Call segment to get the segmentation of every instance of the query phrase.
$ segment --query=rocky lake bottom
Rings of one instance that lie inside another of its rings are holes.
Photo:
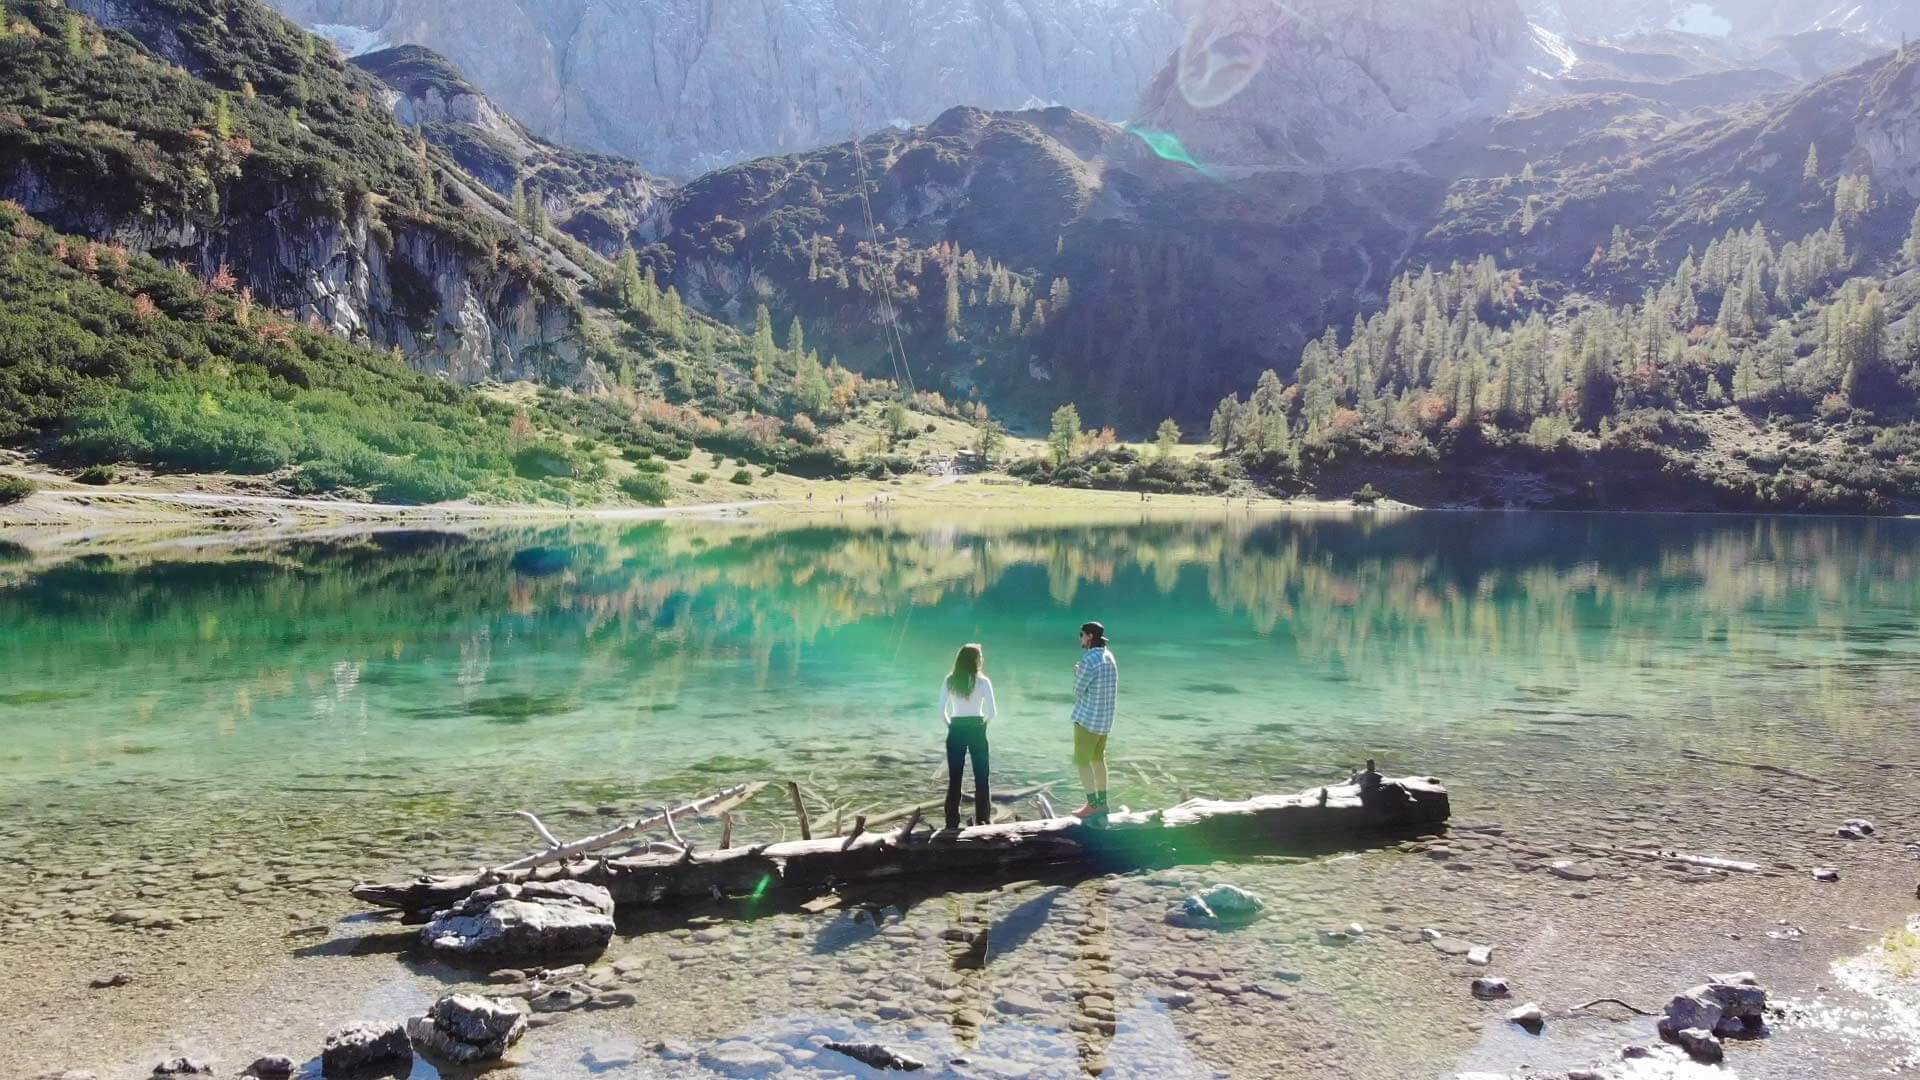
[[[414,929],[366,911],[344,891],[351,881],[478,864],[523,846],[525,837],[474,808],[454,840],[446,812],[387,811],[346,837],[291,795],[237,797],[220,824],[165,812],[187,794],[151,784],[126,791],[121,817],[75,832],[62,819],[59,784],[15,794],[6,808],[0,961],[12,1000],[0,1073],[32,1076],[72,1069],[130,1078],[175,1055],[213,1061],[224,1075],[269,1052],[309,1062],[327,1033],[354,1020],[401,1020],[452,989],[541,1001],[532,1030],[494,1077],[869,1075],[818,1044],[828,1039],[870,1038],[930,1064],[929,1075],[1170,1077],[1551,1075],[1614,1063],[1623,1045],[1658,1046],[1651,1020],[1594,999],[1616,998],[1650,1011],[1712,971],[1754,970],[1785,1009],[1764,1039],[1728,1043],[1729,1068],[1754,1077],[1867,1076],[1920,1052],[1897,995],[1854,990],[1836,963],[1879,947],[1913,907],[1920,825],[1911,763],[1884,762],[1861,776],[1798,780],[1705,763],[1620,780],[1601,800],[1566,798],[1582,781],[1547,770],[1503,793],[1454,782],[1455,822],[1441,833],[1348,853],[993,883],[901,882],[849,891],[832,911],[741,901],[627,915],[613,946],[575,971],[455,969],[420,955]],[[1226,881],[1265,898],[1266,916],[1242,930],[1190,930],[1167,924],[1166,913],[1194,891]],[[1758,862],[1761,873],[1729,873],[1604,852],[1664,848]],[[984,967],[955,966],[953,938],[986,929],[991,946]],[[1549,1019],[1537,1036],[1505,1021],[1517,1002],[1539,1002]],[[1468,983],[1490,973],[1511,983],[1510,1000],[1477,1001]],[[1857,815],[1876,820],[1873,839],[1841,840],[1835,825]],[[1437,751],[1436,774],[1471,778],[1473,766]],[[1449,954],[1470,943],[1492,948],[1486,967]],[[600,816],[577,807],[566,832],[589,832]],[[403,783],[365,778],[368,790],[400,796]],[[1813,867],[1838,868],[1838,882],[1814,881]],[[126,854],[125,830],[139,830],[138,855]]]

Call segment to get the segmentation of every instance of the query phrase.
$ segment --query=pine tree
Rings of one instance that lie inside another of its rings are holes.
[[[617,265],[616,286],[618,298],[622,307],[628,311],[633,311],[638,303],[642,286],[642,280],[637,259],[637,253],[630,240],[624,243]]]
[[[1171,417],[1162,421],[1156,430],[1156,449],[1160,460],[1168,460],[1183,436],[1179,426]]]
[[[786,350],[797,361],[801,354],[805,352],[806,344],[805,331],[799,316],[795,315],[791,321],[787,337]]]
[[[511,197],[511,203],[512,215],[515,221],[523,223],[528,220],[528,209],[527,192],[524,177],[516,177]]]
[[[1803,169],[1803,181],[1810,183],[1819,181],[1821,177],[1821,167],[1818,152],[1817,144],[1810,143],[1808,152]]]
[[[1222,453],[1229,451],[1238,439],[1243,406],[1237,395],[1227,395],[1217,406],[1213,414],[1209,428],[1209,437]]]
[[[983,419],[977,424],[973,450],[984,460],[991,462],[1003,452],[1006,444],[1006,431],[1004,425],[994,419]]]
[[[1081,435],[1082,423],[1077,407],[1072,404],[1065,404],[1052,413],[1048,443],[1049,451],[1056,467],[1064,466],[1072,459]]]
[[[1903,254],[1909,264],[1920,265],[1920,207],[1917,207],[1911,220],[1909,234],[1903,246]]]
[[[961,312],[961,301],[960,278],[957,266],[950,262],[946,266],[945,282],[944,325],[950,341],[957,341],[959,337],[959,327]]]
[[[764,303],[757,307],[755,328],[751,341],[751,356],[757,368],[770,368],[779,353],[774,337],[771,312]]]
[[[528,229],[537,237],[545,238],[548,230],[548,213],[543,193],[537,185],[527,191],[528,218],[526,224]]]
[[[794,398],[801,410],[810,414],[818,414],[827,408],[832,400],[832,390],[817,352],[809,352],[798,359],[794,382]]]

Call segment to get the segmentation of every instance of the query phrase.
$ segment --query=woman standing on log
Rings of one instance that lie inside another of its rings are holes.
[[[980,644],[970,643],[959,649],[952,671],[945,681],[941,703],[941,713],[947,728],[946,744],[949,778],[945,809],[945,827],[950,831],[960,828],[959,811],[963,770],[968,755],[972,758],[975,782],[975,824],[986,825],[992,822],[989,788],[990,766],[986,727],[998,715],[992,683],[982,672],[985,660]]]

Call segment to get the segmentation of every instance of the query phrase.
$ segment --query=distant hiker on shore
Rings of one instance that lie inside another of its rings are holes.
[[[975,782],[975,824],[984,825],[993,822],[989,791],[990,765],[987,726],[998,714],[992,683],[983,672],[984,658],[982,645],[970,642],[959,650],[951,672],[945,681],[941,701],[941,714],[947,727],[946,745],[949,779],[945,808],[945,828],[952,832],[960,827],[959,812],[965,761],[971,755]]]
[[[1108,774],[1105,757],[1108,740],[1113,726],[1118,682],[1116,662],[1109,648],[1105,627],[1099,622],[1087,622],[1080,629],[1080,644],[1084,653],[1075,667],[1075,703],[1072,714],[1074,725],[1074,763],[1087,794],[1087,804],[1074,813],[1079,818],[1104,819],[1108,812]]]

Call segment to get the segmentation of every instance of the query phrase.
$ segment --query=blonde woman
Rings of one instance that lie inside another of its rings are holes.
[[[972,758],[975,783],[975,824],[990,824],[992,820],[989,786],[990,771],[987,726],[998,715],[992,683],[983,672],[984,654],[980,644],[968,643],[960,649],[943,687],[941,714],[947,728],[946,748],[949,772],[949,781],[945,807],[945,823],[948,831],[960,828],[959,812],[963,771],[968,755]]]

